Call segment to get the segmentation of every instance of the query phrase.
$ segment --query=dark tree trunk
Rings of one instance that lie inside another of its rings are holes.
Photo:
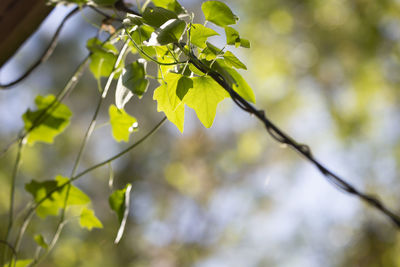
[[[12,56],[23,43],[27,39],[33,34],[52,9],[52,7],[45,5],[46,0],[0,0],[0,67]]]

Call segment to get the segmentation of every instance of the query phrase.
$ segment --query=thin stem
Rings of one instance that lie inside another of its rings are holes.
[[[157,60],[152,57],[145,52],[133,39],[129,31],[126,27],[124,27],[127,35],[132,42],[136,49],[140,51],[142,55],[143,55],[149,59],[150,60],[158,64],[159,65],[164,65],[168,66],[180,64],[187,62],[185,61],[181,62],[177,61],[170,63],[164,63]]]
[[[98,115],[103,101],[106,97],[117,69],[122,59],[126,53],[128,46],[128,42],[126,42],[122,48],[114,65],[112,73],[109,76],[107,82],[103,91],[100,97],[94,113],[88,128],[86,132],[81,145],[77,156],[72,169],[70,177],[74,176],[80,164],[83,153],[96,125]],[[62,210],[61,213],[59,222],[56,229],[55,235],[54,235],[49,247],[43,255],[38,258],[32,266],[36,265],[48,255],[58,240],[64,226],[64,223],[66,212],[71,186],[72,178],[70,178],[71,182],[67,184],[67,189]]]
[[[8,243],[9,236],[14,223],[14,214],[15,194],[15,189],[17,177],[18,169],[20,164],[23,145],[23,141],[24,140],[20,139],[18,145],[17,153],[16,158],[14,165],[13,172],[12,170],[11,182],[9,210],[9,220],[4,240]],[[2,261],[3,261],[7,254],[7,248],[4,252]]]
[[[96,169],[108,164],[124,155],[142,143],[155,133],[162,125],[166,120],[165,116],[159,123],[144,136],[136,142],[122,151],[113,156],[108,159],[93,166],[79,173],[63,184],[58,186],[49,192],[41,199],[32,205],[26,216],[23,224],[21,228],[24,233],[30,221],[33,216],[36,209],[46,200],[51,197],[52,194],[61,190],[66,186],[72,182],[77,180],[88,173],[89,173]],[[17,242],[15,248],[17,252],[19,247],[22,234],[19,234]]]

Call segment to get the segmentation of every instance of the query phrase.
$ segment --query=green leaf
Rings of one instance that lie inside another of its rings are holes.
[[[157,101],[157,111],[160,112],[160,111],[164,112],[170,122],[172,122],[179,130],[179,131],[183,132],[183,128],[185,117],[185,106],[179,98],[177,94],[177,88],[179,80],[183,75],[170,72],[164,76],[164,80],[160,86],[154,91],[153,99]]]
[[[206,42],[206,48],[202,50],[200,55],[199,58],[201,59],[205,59],[208,61],[214,60],[216,58],[220,55],[223,54],[223,50],[215,46],[208,42]]]
[[[255,96],[253,91],[246,81],[245,80],[237,71],[230,67],[226,65],[224,61],[219,59],[217,59],[217,61],[213,64],[212,68],[224,76],[227,81],[238,94],[246,100],[255,103]]]
[[[23,260],[17,260],[16,263],[13,259],[11,266],[16,267],[26,267],[30,266],[30,265],[33,261],[33,259],[25,259]],[[9,267],[10,265],[11,264],[7,263],[2,266],[4,267]]]
[[[217,25],[223,27],[227,25],[235,24],[238,19],[238,18],[230,9],[225,3],[218,1],[207,1],[202,4],[202,10],[205,16],[205,20],[212,22]]]
[[[127,184],[125,188],[120,190],[117,190],[112,193],[109,198],[109,204],[112,210],[116,212],[120,226],[114,243],[118,243],[122,237],[125,227],[129,212],[130,200],[131,184]]]
[[[92,229],[93,228],[103,228],[103,226],[101,222],[95,215],[93,210],[86,208],[84,208],[81,213],[80,218],[80,226],[83,228],[87,228],[90,232]]]
[[[156,6],[164,8],[172,11],[176,13],[176,14],[180,14],[185,12],[184,8],[175,0],[152,0],[152,1]]]
[[[239,68],[247,70],[247,68],[244,63],[241,62],[234,54],[229,51],[227,51],[223,56],[227,65],[232,67]]]
[[[172,19],[176,19],[179,17],[175,13],[171,11],[161,7],[153,7],[147,6],[143,14],[143,18],[148,25],[155,27],[159,27],[169,20]]]
[[[117,142],[123,141],[128,142],[129,140],[130,133],[131,133],[137,129],[138,124],[136,118],[131,116],[121,109],[119,109],[114,105],[110,105],[109,110],[110,121],[112,129],[112,134],[114,138]]]
[[[240,46],[246,48],[250,48],[250,41],[246,39],[242,38],[240,40]]]
[[[130,64],[123,69],[122,80],[122,85],[135,94],[140,98],[141,98],[148,88],[149,82],[145,77],[146,73],[146,65],[145,61],[141,60],[138,60]]]
[[[228,27],[225,27],[225,31],[227,43],[229,45],[235,45],[236,43],[240,43],[240,36],[238,32],[234,28],[230,27],[226,26]]]
[[[164,112],[168,119],[169,120],[176,125],[176,126],[182,133],[184,126],[184,105],[181,100],[178,96],[178,83],[181,87],[188,86],[188,83],[183,83],[179,84],[180,79],[183,77],[181,74],[171,73],[167,73],[164,78],[164,80],[160,86],[154,91],[153,99],[157,101],[157,111],[160,112],[160,111]],[[182,95],[182,92],[186,89],[179,89],[179,95]]]
[[[117,60],[117,55],[118,51],[112,44],[108,43],[102,44],[102,42],[96,38],[88,39],[87,47],[92,54],[90,56],[90,63],[89,67],[93,75],[97,78],[103,77],[107,77],[111,74],[114,69],[115,64]]]
[[[180,39],[186,27],[186,23],[182,20],[178,19],[170,19],[162,25],[161,25],[159,29],[152,33],[151,37],[147,44],[148,45],[153,46],[166,45],[172,43],[178,42]]]
[[[68,185],[67,185],[60,189],[56,189],[70,180],[65,177],[58,175],[54,180],[50,180],[42,182],[38,182],[33,180],[28,184],[26,184],[25,188],[27,192],[31,193],[36,203],[40,201],[45,197],[51,192],[53,192],[48,198],[41,203],[37,209],[37,215],[43,219],[49,215],[57,215],[60,208],[63,208],[66,195],[68,189]],[[84,205],[90,202],[90,198],[78,188],[71,184],[68,196],[67,206],[74,205]]]
[[[250,48],[250,44],[249,40],[245,39],[240,37],[239,33],[234,28],[226,26],[225,29],[227,44],[230,45],[235,45],[236,47],[241,46],[241,47]]]
[[[216,113],[216,109],[219,102],[223,100],[224,98],[229,97],[229,94],[217,83],[209,76],[205,76],[201,77],[197,77],[193,78],[193,87],[187,93],[182,101],[190,107],[194,109],[198,117],[204,126],[208,128],[212,126]]]
[[[25,130],[30,130],[34,126],[41,123],[28,133],[26,138],[28,144],[32,145],[37,142],[53,143],[54,138],[61,133],[69,124],[72,113],[67,106],[57,101],[55,95],[48,95],[44,97],[39,95],[35,99],[35,103],[38,109],[32,112],[29,108],[22,116],[24,123]]]
[[[176,94],[180,100],[184,100],[183,99],[191,87],[192,89],[193,87],[193,80],[190,78],[186,76],[183,76],[179,79],[176,90]]]
[[[48,249],[48,245],[44,239],[44,237],[42,235],[38,234],[39,235],[35,235],[34,238],[35,242],[41,247],[45,249]]]
[[[219,35],[217,32],[200,24],[192,24],[190,32],[190,39],[191,43],[201,48],[205,48],[207,39],[212,36]]]

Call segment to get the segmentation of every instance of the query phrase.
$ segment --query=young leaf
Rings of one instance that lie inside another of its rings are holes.
[[[240,43],[240,36],[238,32],[234,28],[227,26],[226,28],[225,26],[225,31],[227,43],[229,45],[235,45],[236,43]]]
[[[235,70],[227,65],[223,60],[217,59],[217,61],[213,64],[212,68],[224,76],[227,81],[238,94],[246,100],[255,103],[255,96],[253,91],[251,88],[239,73]]]
[[[122,80],[122,85],[135,94],[140,98],[141,98],[148,88],[149,82],[145,77],[146,73],[146,63],[140,60],[138,60],[130,64],[123,69]]]
[[[207,1],[202,4],[202,10],[205,16],[205,20],[212,22],[217,25],[223,27],[227,25],[235,24],[238,19],[239,18],[235,15],[233,13],[230,9],[225,3],[218,1]]]
[[[178,85],[182,75],[174,73],[167,73],[164,78],[164,80],[160,86],[154,91],[153,99],[157,101],[157,111],[160,112],[160,111],[164,112],[167,117],[171,122],[175,124],[178,129],[183,133],[184,121],[184,105],[181,100],[178,96]],[[181,84],[182,87],[188,84]],[[186,89],[179,89],[180,92]],[[179,94],[182,95],[182,93]]]
[[[38,234],[39,235],[35,235],[34,238],[35,242],[41,247],[45,249],[48,249],[48,245],[44,239],[44,237],[42,235]]]
[[[206,42],[208,38],[212,36],[219,35],[217,32],[200,24],[192,24],[190,31],[190,39],[191,43],[203,49],[206,47]]]
[[[28,184],[25,185],[25,189],[33,196],[36,203],[40,201],[45,197],[51,192],[53,192],[48,198],[40,204],[36,211],[39,217],[44,218],[50,215],[57,215],[60,208],[64,208],[64,203],[67,191],[67,186],[65,186],[61,189],[55,190],[60,186],[66,183],[69,179],[59,175],[53,180],[48,181],[40,182],[33,180]],[[68,196],[67,206],[72,205],[84,205],[90,202],[90,198],[78,188],[72,185],[71,186]]]
[[[103,228],[103,226],[100,220],[95,216],[94,211],[85,207],[82,211],[80,217],[80,226],[83,228],[87,228],[90,232],[92,229],[93,228]]]
[[[175,13],[171,11],[161,7],[153,7],[147,6],[143,14],[143,18],[148,25],[158,28],[166,22],[171,19],[177,19],[178,17]]]
[[[241,69],[243,69],[247,70],[247,68],[244,63],[241,62],[232,52],[228,51],[223,55],[226,64],[229,66]]]
[[[172,43],[178,42],[180,39],[186,27],[186,23],[182,20],[178,19],[171,19],[166,22],[158,29],[154,32],[152,34],[149,41],[148,41],[147,45],[153,46],[166,45]]]
[[[216,58],[223,53],[222,50],[208,42],[206,42],[206,48],[204,48],[201,52],[200,56],[198,57],[201,59],[205,59],[208,61],[214,60]]]
[[[240,37],[239,34],[234,28],[226,26],[225,29],[227,44],[230,45],[234,45],[237,47],[241,46],[242,47],[246,48],[250,48],[250,44],[249,40],[245,39]]]
[[[242,38],[240,40],[240,46],[246,48],[250,48],[250,41],[246,39]]]
[[[119,109],[115,106],[114,105],[110,105],[109,111],[110,121],[112,129],[112,134],[114,138],[117,142],[123,141],[128,142],[129,140],[130,133],[131,133],[137,129],[138,124],[136,118],[131,116],[124,111],[123,109]]]
[[[184,8],[175,0],[152,0],[152,1],[156,6],[164,8],[172,11],[176,13],[176,14],[180,14],[185,12]]]
[[[52,143],[55,137],[61,133],[69,124],[72,113],[67,106],[57,101],[54,95],[48,95],[44,97],[39,95],[35,99],[35,103],[37,107],[37,111],[32,111],[29,109],[22,116],[24,123],[25,130],[31,130],[27,136],[27,143],[32,146],[34,143],[39,142]],[[32,130],[31,129],[32,127],[38,124],[41,123]]]
[[[223,100],[224,98],[229,97],[229,94],[217,83],[209,76],[205,76],[201,77],[197,77],[193,78],[193,88],[189,89],[182,101],[190,107],[194,109],[198,117],[204,126],[208,128],[212,126],[216,113],[216,109],[219,102]]]
[[[88,39],[87,47],[91,53],[90,57],[91,61],[89,67],[93,75],[97,78],[104,77],[108,77],[112,72],[117,59],[117,51],[115,47],[110,43],[102,44],[102,42],[96,38]]]
[[[117,236],[114,242],[118,243],[122,237],[125,227],[129,212],[130,200],[130,192],[132,187],[131,184],[127,184],[125,188],[120,190],[117,190],[112,193],[109,198],[109,204],[112,210],[116,212],[120,226],[118,231]]]

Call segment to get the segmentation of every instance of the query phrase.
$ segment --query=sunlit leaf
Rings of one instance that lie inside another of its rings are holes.
[[[25,125],[24,126],[26,130],[30,130],[34,126],[38,124],[33,130],[29,132],[26,138],[28,144],[32,145],[36,142],[52,143],[55,137],[61,133],[69,124],[72,113],[66,105],[59,103],[54,95],[48,95],[44,97],[39,95],[35,99],[35,103],[37,107],[37,110],[33,111],[29,109],[24,113],[22,117]],[[50,105],[52,107],[49,109]]]
[[[223,53],[222,50],[208,42],[206,42],[206,48],[205,48],[201,51],[201,55],[198,57],[201,59],[205,59],[208,61],[214,60],[216,58]]]
[[[219,102],[223,100],[224,98],[229,97],[229,94],[217,83],[209,76],[205,76],[201,77],[197,77],[193,78],[193,88],[189,89],[182,101],[190,107],[194,109],[198,117],[204,126],[208,128],[212,126],[216,113],[216,109]]]
[[[101,222],[95,215],[93,210],[87,208],[83,208],[83,209],[80,216],[80,226],[83,228],[87,228],[89,231],[93,229],[91,228],[103,228],[103,226]]]
[[[183,7],[175,0],[152,0],[152,1],[156,6],[164,8],[172,11],[176,13],[177,14],[184,13],[185,11]]]
[[[51,192],[53,192],[49,197],[40,204],[36,211],[37,211],[38,216],[44,218],[49,215],[57,215],[60,208],[63,208],[68,186],[64,186],[63,188],[57,188],[59,187],[67,182],[68,182],[68,178],[59,175],[54,180],[50,180],[42,182],[38,182],[33,180],[28,184],[26,184],[25,189],[33,196],[36,203],[37,203],[47,196]],[[78,188],[71,184],[71,188],[69,190],[67,206],[74,205],[84,205],[90,202],[90,198]]]
[[[178,85],[181,77],[184,77],[180,74],[172,73],[167,73],[164,78],[164,80],[160,86],[154,91],[153,99],[157,101],[157,111],[160,112],[160,111],[164,112],[168,119],[169,120],[176,125],[176,126],[182,133],[184,125],[184,105],[181,100],[178,96]],[[180,95],[182,95],[182,91],[186,89],[180,89]],[[185,86],[185,84],[181,84],[181,86]]]
[[[153,7],[147,6],[143,14],[143,18],[147,24],[148,24],[154,27],[159,27],[169,20],[172,19],[176,19],[179,17],[175,13],[171,11],[161,7]]]
[[[240,40],[240,46],[246,48],[250,48],[250,41],[246,39],[242,38]]]
[[[230,9],[225,3],[218,1],[207,1],[202,4],[202,10],[205,16],[205,20],[212,22],[217,25],[223,27],[227,25],[235,24],[238,19],[238,18]]]
[[[226,64],[229,66],[241,69],[246,69],[247,71],[247,68],[244,63],[241,62],[232,52],[228,51],[223,55]]]
[[[35,235],[34,238],[35,242],[41,247],[45,249],[48,249],[48,245],[44,239],[44,237],[42,235],[38,234],[39,235]]]
[[[136,118],[131,116],[122,109],[118,109],[115,105],[110,105],[109,110],[110,123],[112,128],[112,134],[115,140],[119,142],[122,141],[128,142],[130,134],[137,129],[138,124]]]
[[[162,25],[154,32],[152,34],[149,41],[148,40],[148,45],[154,46],[159,45],[166,45],[172,43],[178,42],[180,39],[186,27],[186,23],[182,20],[178,19],[170,19]]]
[[[217,32],[200,24],[192,24],[190,34],[190,39],[191,43],[199,47],[200,48],[205,48],[207,39],[212,36],[219,35]]]
[[[240,36],[238,32],[234,28],[230,27],[226,26],[228,27],[225,27],[225,31],[227,43],[229,45],[235,45],[236,43],[240,43]]]
[[[130,200],[131,184],[127,184],[125,188],[120,190],[117,190],[112,193],[109,198],[109,204],[112,210],[116,212],[120,226],[114,243],[118,243],[122,237],[125,227],[129,212]]]
[[[234,69],[228,66],[223,60],[217,59],[217,60],[213,66],[211,67],[225,77],[226,81],[231,85],[233,90],[234,90],[242,97],[246,100],[255,103],[255,96],[253,91],[251,88],[242,76]]]

